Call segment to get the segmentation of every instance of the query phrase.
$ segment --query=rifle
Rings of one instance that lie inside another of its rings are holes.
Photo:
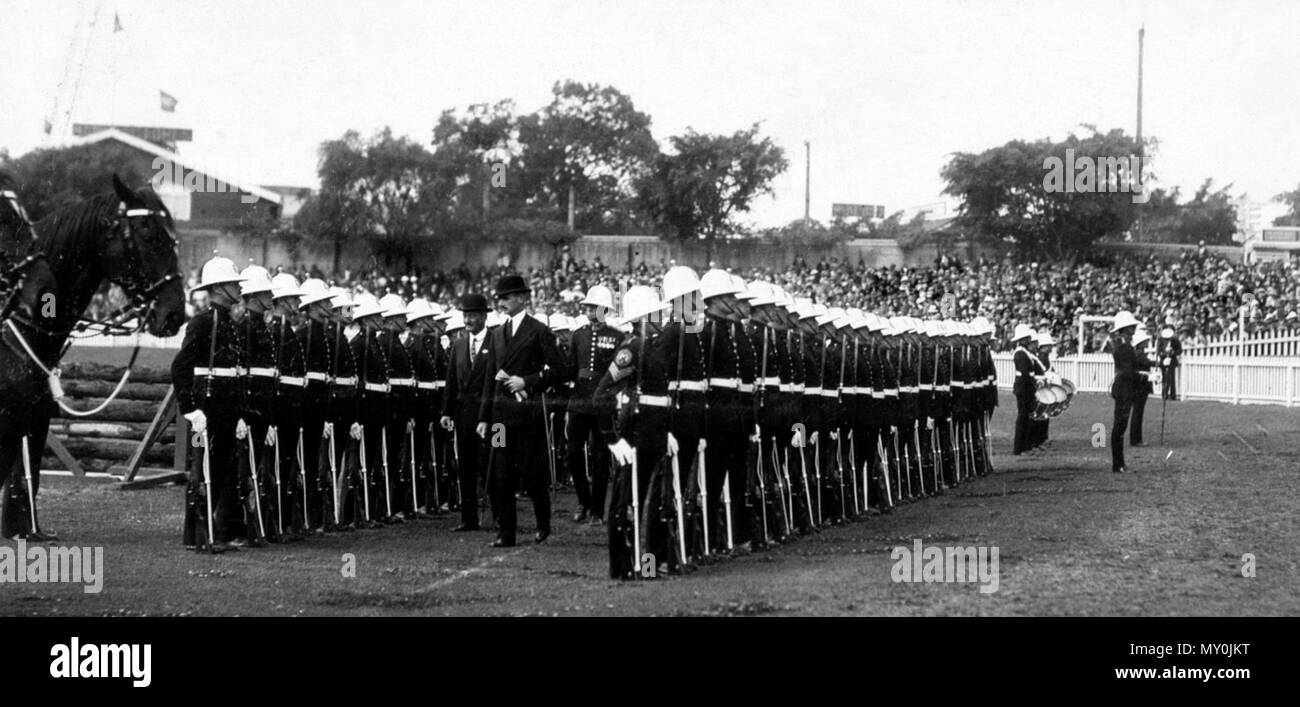
[[[882,438],[878,434],[877,439],[877,453],[880,460],[880,465],[886,493],[886,504],[890,509],[894,506],[890,481],[890,473],[888,459]]]
[[[542,392],[541,397],[541,404],[543,415],[544,431],[546,438],[547,459],[550,477],[550,491],[553,502],[557,495],[557,475],[553,431],[553,426],[547,403],[547,392]]]
[[[29,437],[25,435],[21,440],[22,459],[24,468],[25,489],[29,504],[30,515],[29,519],[33,536],[39,535],[36,502],[29,449]]]
[[[410,503],[412,516],[416,515],[418,511],[417,478],[417,465],[415,448],[416,444],[415,440],[414,427],[407,431],[407,442],[409,451],[411,492]]]
[[[385,424],[381,429],[381,466],[384,483],[385,521],[389,522],[393,521],[394,517],[392,510],[391,499],[392,491],[390,481],[387,438],[387,427]]]
[[[206,428],[201,434],[202,450],[202,465],[205,501],[206,507],[207,543],[209,552],[213,554],[217,552],[215,541],[213,521],[213,510],[210,453],[210,440]]]
[[[260,500],[260,485],[258,481],[258,473],[251,428],[248,435],[244,440],[247,448],[247,458],[254,502],[254,511],[256,515],[259,538],[263,539],[266,537]]]
[[[439,494],[439,471],[441,467],[438,456],[438,448],[436,427],[437,423],[430,422],[429,429],[430,457],[432,466],[432,482],[430,486],[433,497],[433,503],[428,503],[426,497],[426,506],[430,514],[440,513],[441,506]]]
[[[304,530],[309,532],[313,530],[311,526],[310,520],[308,496],[308,484],[305,471],[303,432],[302,428],[299,428],[296,449],[296,456],[297,460],[299,477],[302,493],[302,523]]]
[[[283,503],[282,488],[280,476],[281,473],[279,437],[278,432],[278,427],[272,425],[270,429],[275,430],[275,441],[272,447],[273,451],[273,462],[274,480],[276,499],[276,531],[277,537],[282,537],[284,533],[283,526],[283,514],[282,507]]]

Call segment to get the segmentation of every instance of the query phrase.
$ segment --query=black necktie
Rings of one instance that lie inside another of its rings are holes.
[[[512,332],[513,319],[508,319],[505,324],[505,342],[508,346],[511,340],[513,331]]]

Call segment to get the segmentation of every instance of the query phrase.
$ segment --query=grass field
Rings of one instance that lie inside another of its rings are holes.
[[[1159,446],[1160,401],[1148,403],[1146,434],[1149,447],[1127,451],[1131,475],[1109,474],[1109,449],[1092,447],[1093,423],[1110,424],[1110,399],[1084,394],[1053,426],[1054,443],[1048,454],[1018,459],[1007,455],[1013,412],[1006,394],[993,429],[996,473],[923,501],[774,548],[706,566],[687,576],[632,583],[608,581],[604,528],[571,524],[573,496],[561,494],[550,542],[502,550],[490,549],[491,533],[452,534],[453,516],[213,557],[184,551],[180,545],[183,491],[179,486],[124,492],[111,483],[50,479],[41,490],[42,516],[67,545],[103,545],[106,564],[102,594],[84,594],[80,585],[7,584],[0,588],[0,615],[1055,615],[1292,615],[1300,613],[1297,507],[1300,496],[1300,410],[1188,402],[1169,404],[1165,446]],[[916,538],[928,545],[988,545],[1000,548],[1000,582],[997,592],[983,595],[976,584],[910,584],[891,581],[892,547],[911,546]],[[520,500],[521,540],[532,536],[530,503]],[[342,577],[344,553],[356,555],[356,578]],[[1256,577],[1241,576],[1244,553],[1256,556]]]

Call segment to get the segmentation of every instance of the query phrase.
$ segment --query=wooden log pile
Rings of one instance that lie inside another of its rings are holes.
[[[170,373],[166,370],[137,368],[114,402],[94,417],[59,416],[51,420],[50,435],[61,442],[87,473],[106,472],[113,466],[125,464],[139,445],[170,388]],[[64,402],[74,409],[87,410],[100,405],[111,393],[121,378],[124,368],[94,363],[76,363],[64,367],[61,378],[65,396]],[[174,459],[175,424],[169,426],[144,457],[145,466],[169,467]],[[42,469],[66,469],[65,465],[46,448]]]

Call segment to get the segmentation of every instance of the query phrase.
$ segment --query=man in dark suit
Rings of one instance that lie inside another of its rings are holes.
[[[1112,472],[1117,473],[1124,473],[1128,471],[1125,464],[1123,452],[1124,437],[1128,424],[1134,401],[1137,396],[1141,382],[1138,372],[1138,359],[1130,340],[1139,323],[1130,312],[1122,311],[1116,315],[1110,332],[1114,343],[1113,352],[1115,375],[1110,394],[1115,401],[1113,423],[1110,436],[1110,443],[1112,451]]]
[[[444,430],[455,433],[456,453],[459,461],[458,476],[462,498],[459,499],[462,523],[453,530],[459,532],[479,530],[478,497],[477,492],[486,440],[487,424],[479,420],[485,386],[490,379],[488,368],[486,319],[488,307],[486,298],[480,294],[467,294],[462,299],[461,306],[466,332],[452,342],[444,390],[441,423]]]
[[[524,311],[530,299],[530,289],[520,275],[505,275],[498,280],[495,296],[505,318],[504,323],[489,334],[487,372],[479,418],[480,424],[491,423],[486,431],[493,446],[493,475],[498,535],[493,547],[509,547],[515,545],[516,523],[515,487],[517,483],[523,483],[533,501],[537,522],[536,543],[544,542],[551,530],[548,488],[549,472],[546,457],[542,396],[548,389],[564,380],[565,366],[552,331]]]

